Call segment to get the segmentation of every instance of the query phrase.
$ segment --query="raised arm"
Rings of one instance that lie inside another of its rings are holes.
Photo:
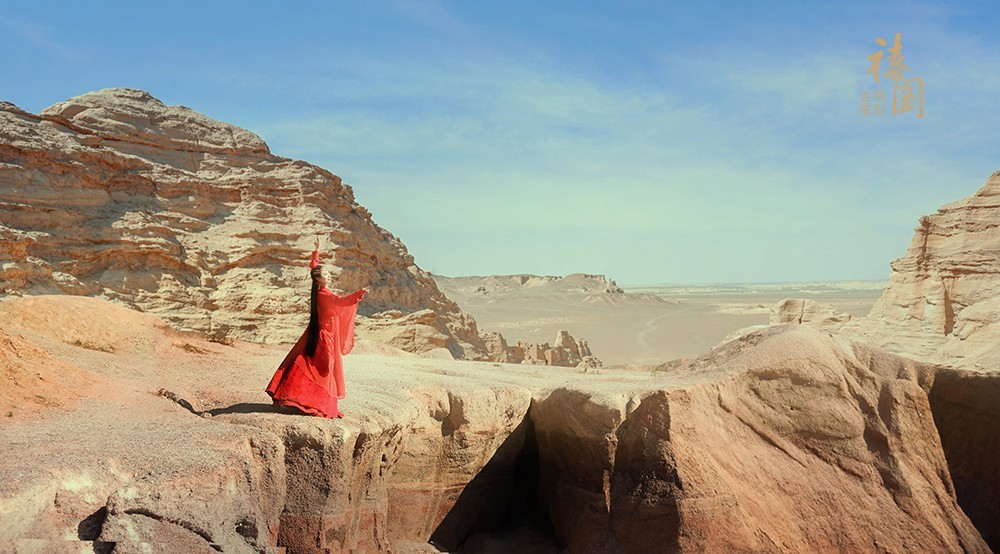
[[[310,264],[310,268],[315,268],[319,263],[319,237],[314,241],[314,249],[311,260]]]
[[[331,297],[334,305],[345,306],[351,305],[359,303],[367,292],[367,289],[362,288],[350,294],[343,296],[341,296],[331,292]]]

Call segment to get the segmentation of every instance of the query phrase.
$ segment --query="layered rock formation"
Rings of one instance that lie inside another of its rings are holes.
[[[488,333],[483,337],[492,360],[499,362],[585,368],[597,368],[603,365],[600,359],[593,355],[585,339],[575,339],[565,330],[560,330],[553,344],[545,343],[529,343],[521,340],[514,346],[509,346],[503,336],[497,332]]]
[[[554,276],[542,276],[525,274],[487,276],[448,277],[439,275],[432,276],[443,289],[461,291],[468,294],[479,294],[484,295],[508,293],[524,289],[543,288],[568,292],[595,294],[624,294],[623,290],[612,280],[603,275],[576,273],[564,277]]]
[[[894,261],[888,285],[866,319],[844,330],[882,345],[887,349],[930,361],[963,367],[995,371],[1000,369],[1000,279],[1000,172],[992,175],[980,190],[970,197],[944,206],[935,214],[921,218],[911,243],[904,256]]]
[[[100,296],[161,317],[176,327],[260,342],[294,342],[307,320],[308,285],[307,264],[314,236],[322,236],[325,262],[334,269],[334,285],[347,293],[363,286],[371,289],[360,309],[363,316],[393,310],[398,316],[384,316],[414,335],[435,337],[433,343],[409,343],[410,351],[423,352],[443,348],[455,357],[480,358],[486,354],[473,319],[440,292],[430,275],[418,268],[400,240],[374,223],[368,211],[355,201],[352,189],[328,171],[305,162],[274,156],[259,137],[244,129],[206,117],[183,106],[168,106],[139,89],[107,89],[66,100],[35,115],[0,102],[0,294],[9,295],[56,293]],[[432,310],[433,317],[408,318],[420,310]]]
[[[663,379],[676,384],[634,396],[606,397],[590,392],[557,390],[532,408],[542,461],[541,488],[559,543],[574,551],[754,551],[987,551],[987,547],[957,507],[926,396],[933,374],[933,368],[883,353],[862,344],[836,340],[807,327],[782,326],[761,331],[726,344]]]
[[[573,369],[425,359],[348,356],[347,419],[329,420],[271,413],[261,389],[285,350],[244,343],[224,346],[152,324],[134,324],[112,353],[71,345],[114,335],[102,325],[72,329],[74,342],[53,333],[83,310],[127,318],[121,308],[90,298],[43,297],[0,302],[0,325],[64,359],[88,367],[119,390],[37,420],[1,420],[0,449],[21,454],[0,459],[0,511],[6,514],[0,529],[2,549],[45,550],[81,542],[100,548],[242,552],[428,551],[428,540],[449,551],[489,544],[517,552],[521,541],[574,552],[723,551],[989,551],[958,504],[928,399],[928,390],[946,406],[950,393],[935,382],[934,368],[802,326],[776,326],[723,345],[701,358],[660,374],[627,370],[584,375]],[[46,315],[49,325],[20,313]]]
[[[830,306],[815,301],[811,299],[793,299],[789,298],[780,301],[770,308],[770,315],[769,324],[774,325],[792,323],[800,324],[807,323],[817,328],[824,329],[838,329],[845,323],[851,320],[851,315],[841,312]]]

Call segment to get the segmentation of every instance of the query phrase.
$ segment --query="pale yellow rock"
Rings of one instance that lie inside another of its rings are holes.
[[[836,329],[851,319],[851,315],[838,311],[830,306],[815,301],[811,299],[793,299],[789,298],[780,301],[770,308],[770,324],[774,325],[787,323],[808,324],[819,329]]]
[[[501,334],[497,332],[488,333],[483,337],[492,361],[512,363],[569,367],[581,367],[594,368],[602,366],[602,361],[593,355],[586,340],[573,338],[567,330],[559,330],[552,346],[547,343],[528,343],[520,340],[514,347],[509,345]]]
[[[107,89],[73,98],[32,115],[8,103],[0,104],[0,293],[7,295],[66,294],[100,296],[160,317],[175,327],[265,343],[294,342],[308,321],[308,263],[314,238],[321,237],[322,262],[332,270],[334,287],[346,294],[364,286],[371,290],[359,308],[362,317],[393,309],[405,314],[428,310],[435,314],[432,331],[421,332],[401,348],[416,352],[444,347],[457,358],[486,358],[474,319],[441,293],[430,275],[417,267],[402,242],[374,223],[369,212],[355,201],[352,189],[324,168],[271,154],[266,144],[254,133],[210,118],[182,106],[167,106],[142,90]],[[407,341],[402,337],[389,343],[395,347]]]
[[[996,346],[1000,341],[1000,320],[997,316],[997,299],[1000,295],[1000,172],[992,175],[980,190],[970,197],[944,206],[935,214],[921,218],[906,255],[892,262],[892,272],[884,292],[866,319],[846,325],[843,332],[870,340],[892,351],[929,361],[973,369],[1000,370],[1000,354]]]

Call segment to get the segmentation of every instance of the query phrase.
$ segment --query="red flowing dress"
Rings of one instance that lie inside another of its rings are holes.
[[[317,306],[320,325],[319,337],[314,357],[304,354],[308,330],[301,337],[282,362],[265,390],[273,399],[275,405],[290,406],[313,415],[330,418],[343,417],[338,408],[338,400],[345,398],[345,389],[342,356],[350,352],[354,344],[354,321],[359,303],[365,294],[363,290],[344,296],[337,295],[323,286],[317,293]],[[310,268],[319,265],[319,253],[313,251]]]

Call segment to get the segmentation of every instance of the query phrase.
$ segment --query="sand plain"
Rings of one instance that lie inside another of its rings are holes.
[[[771,306],[785,298],[807,298],[831,306],[856,318],[866,316],[882,292],[884,281],[846,281],[785,283],[684,285],[666,284],[621,287],[624,293],[608,293],[587,285],[575,286],[567,281],[569,277],[527,281],[526,286],[498,287],[488,285],[497,281],[495,277],[466,277],[442,278],[435,276],[438,285],[447,296],[476,318],[481,332],[500,331],[511,345],[521,339],[530,342],[551,342],[559,330],[566,329],[576,338],[586,339],[595,355],[607,366],[654,366],[671,360],[696,357],[710,349],[736,329],[768,323]]]

